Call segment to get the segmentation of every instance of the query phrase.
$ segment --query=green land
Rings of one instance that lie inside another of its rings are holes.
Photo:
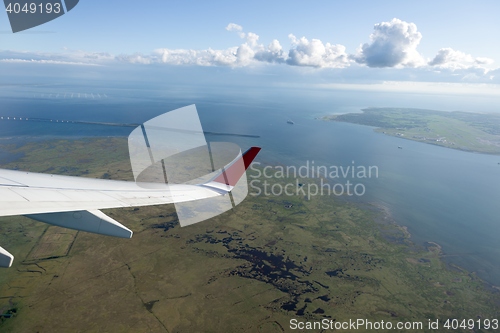
[[[427,328],[427,320],[440,320],[441,325],[449,318],[482,320],[500,318],[500,299],[498,291],[482,282],[475,274],[443,263],[439,245],[430,243],[424,249],[412,243],[405,229],[396,225],[387,212],[375,206],[354,204],[337,197],[312,197],[310,201],[300,195],[279,197],[249,196],[239,206],[213,219],[183,228],[179,227],[173,205],[109,210],[105,212],[135,231],[133,239],[120,239],[64,229],[36,222],[23,217],[0,218],[0,244],[16,256],[13,268],[0,270],[0,312],[10,318],[0,319],[1,332],[289,332],[291,318],[306,321],[329,319],[342,322],[359,318],[387,322],[421,321],[424,329],[399,332],[438,332]],[[22,157],[1,167],[99,178],[132,179],[125,138],[99,138],[97,139],[49,141],[18,146],[5,144],[0,148],[18,153]],[[464,328],[453,332],[470,332]]]
[[[419,109],[403,108],[362,108],[363,113],[354,113],[326,116],[321,119],[326,120],[340,121],[377,127],[378,132],[411,140],[467,151],[492,154],[500,154],[500,114],[493,114],[462,112],[449,112]]]

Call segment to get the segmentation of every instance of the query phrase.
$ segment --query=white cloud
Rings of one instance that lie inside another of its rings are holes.
[[[158,62],[175,65],[223,66],[237,67],[253,65],[257,64],[261,62],[274,63],[284,62],[283,51],[279,41],[273,40],[266,48],[263,44],[259,44],[259,36],[251,32],[247,33],[241,32],[241,26],[235,24],[231,24],[225,29],[232,31],[239,31],[239,36],[246,41],[239,46],[221,50],[215,50],[211,49],[205,50],[186,50],[182,49],[174,50],[164,48],[155,51],[155,56],[150,57],[151,62]]]
[[[329,43],[323,44],[320,40],[314,39],[309,41],[304,37],[298,39],[291,35],[292,43],[291,49],[286,52],[278,40],[274,39],[266,46],[259,42],[259,35],[252,32],[245,33],[240,25],[231,22],[225,29],[236,33],[245,41],[239,45],[220,50],[208,49],[202,50],[161,48],[148,55],[137,54],[116,56],[114,60],[138,64],[146,64],[159,63],[175,65],[220,66],[240,67],[265,63],[286,63],[296,66],[306,66],[320,68],[342,68],[348,66],[350,61],[343,45],[333,45]],[[79,58],[101,60],[110,60],[111,56],[99,53],[100,59],[94,53],[84,56],[80,53]]]
[[[28,52],[24,51],[20,52],[4,50],[0,50],[0,59],[12,61],[19,60],[19,62],[26,61],[37,63],[53,63],[60,62],[58,63],[78,64],[101,65],[107,62],[111,62],[116,60],[116,57],[107,53],[83,52],[85,51],[66,50],[62,53],[54,53]]]
[[[475,63],[481,65],[490,65],[494,63],[494,60],[490,58],[482,57],[476,57],[475,59]]]
[[[249,65],[253,60],[255,53],[254,49],[248,44],[246,43],[241,45],[237,48],[236,55],[236,61],[238,64],[245,65]]]
[[[165,49],[157,49],[149,58],[152,63],[161,63],[173,65],[187,65],[210,66],[229,66],[234,65],[237,61],[236,52],[238,48],[234,47],[226,50],[215,50],[211,49],[203,50],[190,50],[180,49],[174,50],[163,48]]]
[[[139,54],[135,54],[131,55],[125,55],[117,56],[115,60],[122,61],[134,64],[149,64],[153,63],[151,57],[146,56]]]
[[[67,65],[89,66],[101,66],[98,64],[91,63],[77,62],[68,61],[48,60],[41,60],[29,59],[31,60],[25,59],[0,59],[0,62],[5,63],[24,63],[45,64]]]
[[[239,25],[234,23],[229,23],[226,27],[225,29],[228,31],[242,31],[243,27]]]
[[[48,53],[0,51],[0,62],[6,62],[85,65],[105,65],[120,62],[145,65],[154,64],[239,67],[279,64],[302,67],[342,69],[342,71],[324,71],[329,77],[328,82],[348,82],[415,81],[470,82],[493,83],[500,82],[500,70],[492,67],[493,59],[472,56],[450,48],[441,48],[435,57],[424,61],[417,48],[422,37],[415,24],[396,19],[376,24],[369,43],[362,44],[355,54],[349,54],[343,45],[324,42],[318,39],[298,38],[291,33],[289,37],[291,46],[287,49],[276,39],[265,45],[256,33],[244,31],[240,25],[231,23],[226,26],[226,30],[236,33],[241,39],[241,44],[223,49],[179,49],[159,48],[148,54],[127,54],[117,55],[66,49],[60,53]],[[369,72],[366,67],[374,67]],[[321,71],[308,71],[312,73]]]
[[[252,47],[256,47],[259,37],[257,34],[250,32],[247,34],[246,34],[244,38],[245,38],[248,45]]]
[[[441,48],[438,52],[434,58],[427,63],[431,66],[434,66],[439,68],[452,69],[452,70],[457,69],[478,68],[483,66],[492,64],[493,60],[488,58],[480,57],[475,58],[471,55],[460,51],[455,50],[451,48]]]
[[[335,45],[329,43],[323,44],[322,40],[312,39],[310,42],[307,38],[303,37],[299,39],[290,33],[289,37],[292,43],[292,47],[288,53],[288,58],[286,62],[291,65],[298,66],[306,66],[320,68],[341,68],[349,66],[349,58],[345,51],[346,50],[344,46],[339,44]]]
[[[272,63],[281,63],[285,62],[285,59],[283,49],[279,41],[277,40],[273,40],[267,47],[267,49],[262,49],[256,52],[254,56],[254,58],[258,61],[260,61]]]
[[[86,61],[94,61],[92,62],[100,61],[102,62],[107,61],[111,61],[115,60],[115,56],[106,52],[87,52],[79,50],[80,51],[73,52],[72,51],[71,56],[75,58],[79,58]]]
[[[423,57],[417,52],[417,47],[422,37],[421,33],[417,31],[417,26],[413,23],[409,23],[396,18],[388,22],[384,22],[375,24],[374,31],[370,36],[370,43],[366,43],[360,46],[357,54],[353,57],[359,64],[365,64],[370,67],[390,67],[401,66],[416,67],[424,63]]]

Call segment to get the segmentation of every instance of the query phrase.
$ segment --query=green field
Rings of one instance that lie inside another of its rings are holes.
[[[324,120],[340,121],[377,127],[377,131],[390,135],[408,139],[466,151],[493,154],[500,154],[500,114],[492,114],[461,112],[447,112],[430,110],[403,108],[365,108],[362,113],[353,113],[323,117]]]
[[[119,239],[53,227],[21,217],[0,218],[0,244],[16,256],[13,268],[0,270],[0,312],[16,314],[0,323],[1,332],[288,332],[290,318],[306,321],[328,319],[339,321],[362,318],[374,321],[422,321],[426,332],[436,332],[425,328],[428,320],[500,318],[500,299],[498,291],[486,285],[473,274],[457,267],[449,267],[441,259],[440,247],[433,243],[422,249],[412,243],[405,229],[396,225],[388,213],[376,206],[354,204],[333,196],[313,197],[309,200],[301,196],[249,197],[234,209],[210,220],[180,229],[173,205],[109,210],[105,212],[134,231],[133,239]],[[102,138],[70,141],[65,140],[1,147],[25,154],[23,158],[1,167],[102,178],[132,179],[125,139]],[[313,180],[301,179],[304,184]]]

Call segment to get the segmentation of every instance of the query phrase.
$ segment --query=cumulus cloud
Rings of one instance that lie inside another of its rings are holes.
[[[423,64],[424,60],[417,50],[417,47],[422,37],[421,33],[417,31],[417,26],[413,23],[409,23],[395,18],[388,22],[384,22],[375,24],[374,31],[370,36],[370,42],[364,44],[358,49],[358,53],[353,57],[355,61],[361,64],[365,64],[370,67],[391,67],[402,66],[415,67]]]
[[[258,62],[277,63],[284,62],[284,54],[283,49],[278,40],[273,40],[267,47],[259,42],[259,36],[252,32],[244,33],[241,26],[231,23],[225,29],[229,31],[236,31],[244,41],[241,45],[221,50],[215,50],[211,49],[203,50],[189,50],[181,49],[173,50],[165,48],[156,50],[153,55],[149,58],[151,62],[157,62],[175,65],[223,66],[239,67],[260,63]]]
[[[244,42],[238,46],[220,50],[209,49],[203,50],[170,49],[166,48],[158,49],[148,56],[138,54],[118,57],[119,60],[134,63],[161,63],[175,65],[222,66],[237,67],[255,65],[261,63],[284,63],[295,66],[304,66],[320,68],[341,68],[349,66],[350,61],[343,45],[324,44],[320,40],[314,39],[310,41],[304,37],[299,39],[292,35],[289,36],[292,46],[287,52],[278,40],[274,39],[266,46],[259,41],[260,36],[252,32],[243,32],[243,27],[231,22],[225,29],[232,32],[236,32]]]
[[[441,48],[438,52],[434,58],[427,63],[431,66],[434,66],[439,68],[454,69],[478,68],[483,66],[492,64],[493,60],[488,58],[480,57],[475,58],[471,55],[460,51],[455,50],[451,48]]]
[[[289,37],[292,43],[292,47],[289,51],[286,62],[291,65],[298,66],[307,66],[319,68],[341,68],[349,66],[349,58],[345,51],[347,49],[342,45],[333,45],[329,43],[324,44],[320,39],[312,39],[310,42],[307,38],[303,37],[299,39],[290,33]]]
[[[443,48],[438,51],[438,53],[433,60],[429,62],[429,65],[434,66],[438,66],[450,63],[457,63],[465,61],[466,62],[471,62],[474,60],[471,56],[459,51],[456,51],[451,48]]]
[[[255,53],[254,58],[258,61],[266,62],[271,63],[285,63],[285,58],[283,48],[278,40],[273,40],[267,47],[267,49],[260,49]]]

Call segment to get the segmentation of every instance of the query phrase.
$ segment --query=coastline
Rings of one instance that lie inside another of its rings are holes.
[[[407,137],[403,136],[399,136],[395,134],[384,131],[384,128],[377,127],[373,129],[375,132],[383,134],[389,136],[406,140],[416,142],[427,144],[439,147],[470,153],[477,154],[482,154],[496,156],[500,156],[500,153],[492,152],[478,151],[461,147],[453,147],[445,145],[438,144],[434,142],[430,141],[417,140]],[[358,124],[362,126],[368,126],[366,125]]]
[[[326,115],[315,118],[324,121],[332,121],[343,122],[373,127],[375,132],[407,140],[424,143],[466,152],[500,156],[500,142],[499,127],[493,124],[498,121],[500,116],[493,113],[476,113],[457,111],[450,112],[422,109],[400,108],[368,107],[361,109],[362,113],[346,113]],[[480,125],[483,123],[492,123],[492,125]],[[447,123],[449,127],[443,127],[443,123]]]
[[[417,251],[427,251],[435,254],[448,270],[456,272],[468,274],[468,275],[480,280],[483,284],[485,288],[495,293],[500,293],[500,287],[478,276],[474,270],[470,270],[447,260],[447,254],[439,243],[430,240],[424,241],[420,244],[414,243],[411,234],[408,230],[408,226],[401,225],[396,221],[388,207],[379,202],[370,202],[368,204],[374,207],[379,212],[379,216],[375,218],[375,222],[379,224],[385,224],[395,228],[403,233],[404,237],[401,243],[393,239],[386,234],[384,234],[384,230],[381,229],[381,234],[387,241],[400,244],[403,243],[408,246],[410,250]],[[413,261],[408,259],[411,263]]]

